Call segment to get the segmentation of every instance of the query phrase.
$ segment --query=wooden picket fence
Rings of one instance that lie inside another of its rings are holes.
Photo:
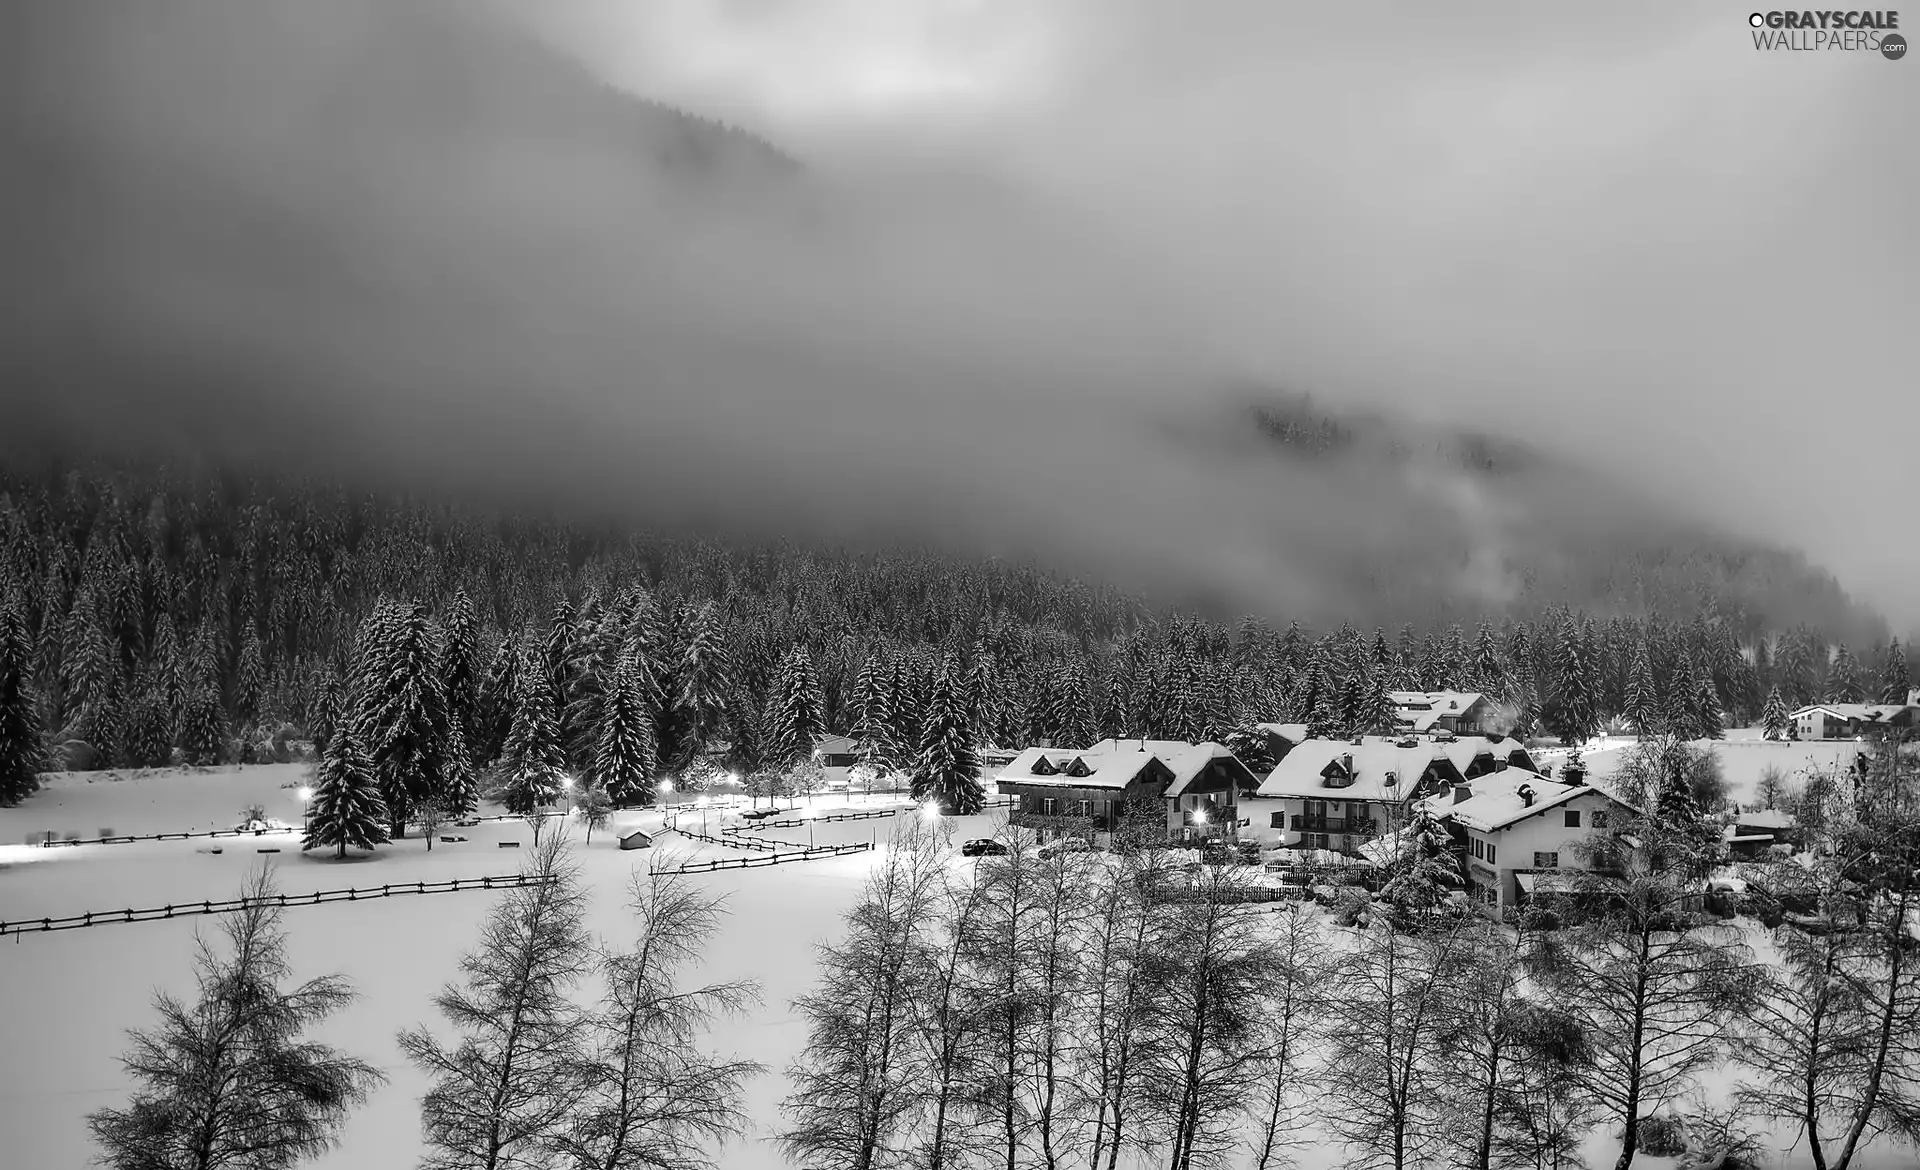
[[[719,870],[757,868],[799,861],[804,861],[868,851],[874,847],[870,841],[786,852],[770,852],[752,857],[731,858],[700,862],[691,861],[680,864],[672,871],[678,873],[709,872]]]
[[[378,899],[387,897],[482,890],[501,890],[539,884],[549,879],[539,875],[513,874],[430,882],[400,883],[374,887],[316,891],[310,894],[279,894],[264,901],[281,908]],[[249,899],[239,898],[139,909],[96,911],[64,917],[0,922],[0,937],[33,933],[234,912],[248,907]]]

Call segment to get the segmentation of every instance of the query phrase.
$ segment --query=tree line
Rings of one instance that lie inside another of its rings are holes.
[[[1903,700],[1911,677],[1899,642],[1857,650],[1811,629],[1767,630],[1719,613],[1710,599],[1688,616],[1605,616],[1560,608],[1476,626],[1314,631],[1251,617],[1232,623],[1154,609],[1131,595],[1020,565],[956,560],[928,552],[741,547],[535,518],[479,516],[397,499],[364,499],[321,488],[74,473],[53,483],[14,480],[0,506],[0,802],[23,799],[39,771],[289,759],[295,740],[326,747],[334,728],[351,724],[372,769],[385,778],[386,814],[396,824],[440,789],[456,806],[504,767],[527,794],[550,783],[556,768],[620,778],[634,800],[659,781],[708,764],[744,775],[788,767],[827,731],[855,736],[868,763],[963,797],[964,759],[921,764],[928,742],[1085,744],[1107,735],[1219,741],[1257,721],[1298,721],[1330,735],[1391,729],[1389,690],[1465,689],[1489,693],[1503,705],[1502,729],[1579,741],[1617,719],[1642,732],[1708,736],[1814,700]]]

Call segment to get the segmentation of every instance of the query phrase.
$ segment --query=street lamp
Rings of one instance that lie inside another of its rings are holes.
[[[309,817],[309,808],[312,792],[311,787],[302,786],[297,793],[303,804],[303,814],[302,833],[305,834]]]
[[[809,831],[809,850],[815,847],[814,826],[814,821],[817,815],[816,810],[809,806],[802,814]]]
[[[704,836],[707,832],[708,828],[707,819],[707,811],[710,801],[708,796],[703,794],[697,801],[702,813],[702,832]]]
[[[931,801],[922,806],[922,815],[927,821],[932,822],[937,821],[940,815],[939,807],[937,803]]]

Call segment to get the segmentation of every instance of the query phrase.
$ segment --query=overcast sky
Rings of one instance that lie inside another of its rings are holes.
[[[336,413],[380,421],[355,443],[414,441],[439,409],[480,396],[505,424],[475,440],[497,456],[536,432],[600,472],[645,462],[620,489],[785,523],[793,509],[910,533],[918,517],[1045,542],[1143,543],[1244,562],[1232,574],[1288,595],[1293,566],[1248,538],[1272,539],[1218,471],[1160,461],[1113,408],[1174,410],[1232,376],[1437,419],[1468,419],[1558,445],[1690,510],[1803,549],[1902,623],[1920,622],[1920,546],[1911,522],[1920,416],[1907,340],[1920,332],[1911,113],[1920,103],[1920,65],[1867,53],[1757,54],[1742,13],[1720,6],[1296,5],[1218,0],[870,0],[493,0],[616,86],[750,127],[808,162],[811,208],[831,213],[803,239],[786,227],[705,210],[664,221],[606,140],[551,132],[531,111],[550,97],[490,59],[479,77],[432,50],[451,26],[375,4],[177,0],[87,16],[41,4],[16,124],[57,157],[113,158],[115,200],[23,246],[70,297],[39,296],[40,339],[94,328],[102,286],[150,338],[220,338],[256,365],[271,359],[308,423]],[[1312,539],[1393,540],[1361,505]],[[245,394],[177,377],[231,419],[251,405]]]
[[[1912,112],[1920,106],[1920,66],[1867,53],[1756,53],[1742,12],[1719,5],[1292,5],[1249,0],[928,0],[655,0],[556,0],[541,7],[549,31],[619,83],[716,111],[814,149],[886,147],[981,166],[1058,192],[1150,254],[1189,297],[1217,296],[1221,335],[1250,360],[1323,386],[1394,401],[1427,397],[1437,410],[1494,410],[1606,459],[1629,443],[1625,461],[1728,518],[1796,540],[1884,604],[1920,613],[1920,537],[1865,500],[1893,501],[1920,489],[1920,384],[1903,340],[1920,332],[1914,213],[1920,198]]]

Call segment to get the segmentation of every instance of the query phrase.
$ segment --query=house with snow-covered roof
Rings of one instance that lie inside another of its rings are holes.
[[[1143,826],[1148,808],[1163,819],[1168,838],[1187,841],[1235,837],[1240,819],[1238,803],[1257,788],[1260,779],[1223,744],[1141,739],[1106,739],[1084,749],[1031,748],[1021,754],[996,778],[1000,792],[1020,798],[1011,822],[1047,835],[1087,836],[1116,830],[1128,816]]]
[[[1590,844],[1637,811],[1600,787],[1587,784],[1563,784],[1515,767],[1468,780],[1426,801],[1427,809],[1449,826],[1462,853],[1470,898],[1483,905],[1503,908],[1522,904],[1545,875],[1565,870],[1590,868]]]
[[[1790,723],[1799,739],[1852,739],[1874,730],[1889,728],[1913,729],[1920,720],[1920,691],[1909,692],[1905,704],[1820,703],[1807,705],[1791,713]]]
[[[1350,740],[1316,739],[1303,741],[1277,764],[1242,807],[1249,824],[1243,832],[1269,845],[1357,856],[1365,842],[1394,830],[1406,820],[1412,802],[1465,780],[1461,771],[1433,740],[1409,736],[1396,738],[1365,736]]]
[[[1495,714],[1495,705],[1487,695],[1476,692],[1440,691],[1391,691],[1388,696],[1394,707],[1399,728],[1416,734],[1445,733],[1477,735],[1487,733]]]

